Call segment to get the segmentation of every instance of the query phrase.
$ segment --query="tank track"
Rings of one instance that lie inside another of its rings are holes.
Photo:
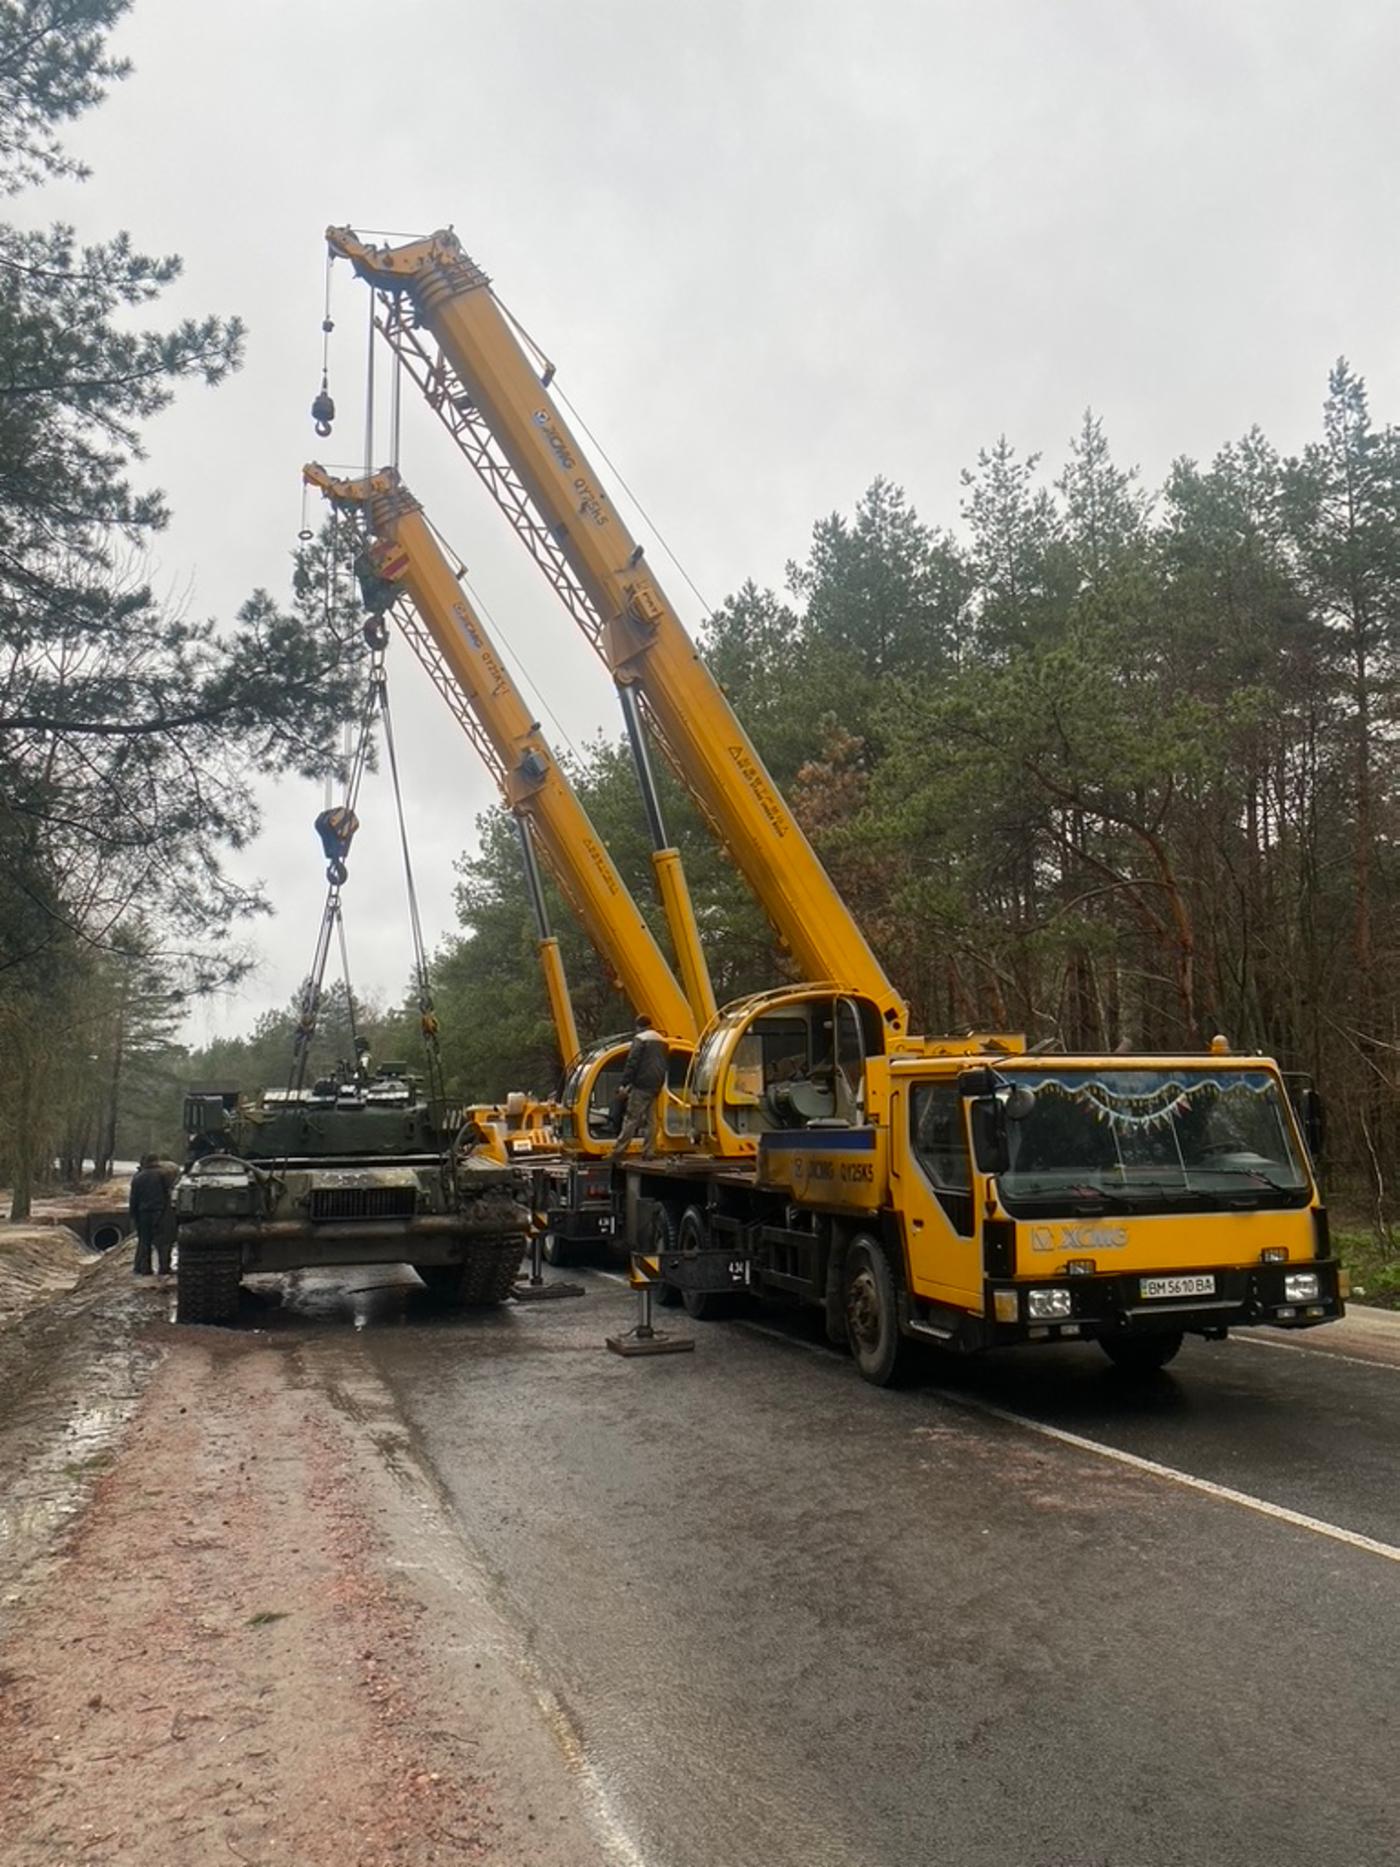
[[[241,1253],[238,1247],[198,1246],[187,1242],[180,1251],[177,1268],[177,1320],[182,1323],[223,1324],[235,1322],[238,1313],[241,1272]]]
[[[464,1265],[458,1300],[466,1306],[486,1306],[498,1304],[509,1298],[519,1274],[526,1242],[518,1235],[495,1239],[479,1239],[472,1242]]]

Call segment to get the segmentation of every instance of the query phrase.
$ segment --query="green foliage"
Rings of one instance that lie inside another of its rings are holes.
[[[1372,423],[1362,382],[1342,363],[1331,375],[1320,442],[1285,462],[1256,429],[1203,465],[1179,460],[1154,499],[1114,459],[1101,421],[1088,414],[1053,479],[1002,438],[965,475],[961,535],[926,527],[900,490],[877,480],[851,514],[818,522],[806,558],[789,565],[786,596],[745,584],[710,620],[704,647],[714,670],[923,1028],[1021,1028],[1079,1049],[1199,1046],[1221,1028],[1239,1045],[1268,1049],[1333,1092],[1338,1179],[1374,1189],[1392,1179],[1397,1151],[1393,934],[1400,884],[1391,766],[1400,622],[1400,453],[1393,430]],[[542,1000],[529,969],[530,936],[506,842],[489,840],[462,895],[471,936],[444,955],[471,1021],[460,1040],[499,1088],[517,1058],[543,1054]],[[682,803],[670,807],[722,996],[785,976],[757,910]],[[624,751],[601,743],[588,750],[579,783],[639,895],[649,898],[641,817]],[[572,951],[582,1007],[596,1015],[589,956]]]
[[[130,996],[133,955],[157,965],[172,1001],[236,977],[247,963],[233,936],[236,921],[264,906],[259,894],[229,877],[223,859],[258,827],[250,785],[258,771],[319,775],[336,769],[338,728],[355,695],[360,644],[345,635],[315,557],[336,554],[325,540],[309,554],[289,609],[257,590],[228,624],[172,612],[152,591],[144,555],[168,516],[162,493],[139,480],[142,430],[185,384],[217,385],[242,362],[241,322],[215,315],[148,328],[144,315],[181,273],[178,257],[144,255],[125,232],[84,244],[69,225],[26,230],[0,224],[0,1017],[29,1089],[0,1101],[0,1171],[26,1188],[89,1119],[66,1107],[62,1084],[84,1058],[89,1079],[123,1070],[122,1020],[94,1028],[95,1008]],[[0,193],[84,172],[63,148],[59,132],[127,73],[105,46],[127,0],[0,0]],[[89,1150],[110,1154],[110,1118],[105,1142],[88,1133]]]
[[[101,100],[109,83],[127,76],[128,63],[111,59],[106,52],[106,35],[130,7],[130,0],[0,0],[0,188],[11,194],[40,179],[62,176],[81,178],[88,172],[63,149],[54,126],[76,118]]]

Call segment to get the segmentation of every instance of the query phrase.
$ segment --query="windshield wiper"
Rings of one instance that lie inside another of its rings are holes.
[[[1114,1186],[1095,1185],[1094,1190],[1117,1206],[1133,1207],[1143,1204],[1144,1200],[1137,1196],[1145,1195],[1149,1198],[1162,1195],[1194,1203],[1211,1198],[1199,1188],[1188,1185],[1184,1180],[1149,1180],[1133,1179]]]
[[[1058,1181],[1047,1184],[1024,1186],[1015,1183],[1016,1175],[1007,1175],[1007,1193],[1020,1204],[1050,1204],[1075,1209],[1090,1207],[1101,1210],[1108,1202],[1108,1195],[1099,1188],[1086,1183],[1068,1184]]]
[[[1299,1192],[1303,1190],[1302,1183],[1277,1179],[1255,1168],[1211,1164],[1190,1167],[1186,1170],[1194,1176],[1218,1175],[1236,1179],[1246,1179],[1258,1187],[1280,1192]]]

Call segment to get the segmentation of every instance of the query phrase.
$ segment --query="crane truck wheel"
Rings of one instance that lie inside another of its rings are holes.
[[[694,1320],[718,1320],[733,1313],[734,1298],[727,1292],[698,1291],[686,1289],[681,1293],[685,1311]],[[709,1245],[709,1234],[703,1213],[697,1207],[688,1207],[683,1213],[678,1230],[677,1247],[681,1252],[705,1250]]]
[[[900,1334],[896,1282],[889,1258],[879,1241],[863,1233],[851,1238],[846,1254],[845,1309],[849,1345],[861,1377],[878,1386],[896,1385],[908,1373],[913,1356],[911,1344]]]
[[[575,1251],[571,1242],[563,1239],[552,1231],[545,1234],[542,1251],[545,1261],[554,1267],[564,1267],[572,1265],[575,1261]]]
[[[1120,1339],[1100,1338],[1100,1346],[1117,1369],[1128,1375],[1146,1375],[1163,1369],[1176,1355],[1183,1344],[1184,1332],[1175,1331],[1160,1334]]]
[[[654,1205],[650,1248],[654,1254],[675,1251],[677,1239],[677,1223],[674,1213],[660,1202]],[[682,1302],[682,1292],[674,1285],[661,1281],[656,1285],[655,1294],[657,1303],[664,1307],[679,1307]]]

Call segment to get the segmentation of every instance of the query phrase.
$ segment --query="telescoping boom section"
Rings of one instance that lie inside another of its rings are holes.
[[[569,905],[630,1002],[668,1036],[687,1047],[696,1039],[697,1019],[636,902],[558,762],[431,531],[419,505],[392,469],[361,480],[338,480],[311,464],[304,476],[334,503],[362,508],[379,549],[375,568],[400,588],[428,632],[470,713],[471,739],[499,786],[505,806],[524,822]]]
[[[368,246],[349,229],[331,228],[327,242],[385,297],[385,332],[621,686],[639,692],[668,756],[736,863],[804,977],[831,981],[877,1005],[885,1044],[896,1048],[907,1032],[907,1009],[784,800],[555,402],[547,386],[553,370],[539,368],[477,267],[450,231],[394,249]],[[435,352],[423,343],[423,329],[437,342]]]

